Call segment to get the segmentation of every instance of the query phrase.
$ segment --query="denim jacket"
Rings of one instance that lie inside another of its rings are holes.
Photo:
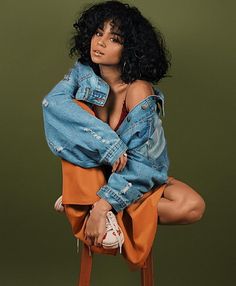
[[[120,172],[115,172],[111,174],[106,185],[102,186],[96,194],[110,203],[116,212],[122,211],[126,207],[140,198],[146,192],[166,182],[168,178],[167,174],[169,166],[169,162],[167,152],[167,145],[160,117],[160,115],[164,116],[164,96],[158,87],[152,89],[156,92],[144,99],[131,110],[121,124],[116,132],[109,125],[98,118],[90,114],[74,102],[74,99],[84,101],[90,108],[94,105],[104,106],[108,96],[110,87],[102,78],[95,74],[91,67],[76,61],[74,65],[64,77],[44,98],[42,102],[45,134],[48,145],[51,150],[55,155],[76,165],[86,168],[94,167],[106,164],[112,166],[117,159],[126,151],[128,158],[125,168]]]

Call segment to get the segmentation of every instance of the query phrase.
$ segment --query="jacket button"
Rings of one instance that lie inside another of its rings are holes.
[[[140,107],[144,110],[147,109],[148,105],[143,105]]]
[[[43,107],[47,107],[49,104],[47,100],[45,99],[43,99],[42,104],[45,106]]]

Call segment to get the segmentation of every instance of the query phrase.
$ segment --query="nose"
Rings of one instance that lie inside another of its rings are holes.
[[[103,47],[105,47],[105,44],[103,40],[102,42],[101,38],[98,42],[98,44],[102,46]]]

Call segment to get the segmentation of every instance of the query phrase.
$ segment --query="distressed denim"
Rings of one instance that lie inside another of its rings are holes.
[[[116,172],[111,174],[106,185],[98,190],[97,195],[110,203],[117,212],[121,211],[129,205],[137,200],[146,192],[166,182],[168,178],[169,159],[167,153],[167,144],[164,133],[160,116],[164,116],[164,96],[160,89],[153,87],[154,93],[143,100],[130,111],[116,132],[106,123],[90,114],[74,102],[74,99],[81,100],[91,107],[94,105],[104,106],[109,94],[110,87],[102,78],[95,74],[92,68],[77,61],[74,65],[64,77],[44,98],[42,102],[45,134],[48,145],[52,152],[57,156],[74,164],[85,168],[89,168],[104,165],[108,165],[112,166],[117,159],[126,151],[128,158],[125,168],[120,172]]]

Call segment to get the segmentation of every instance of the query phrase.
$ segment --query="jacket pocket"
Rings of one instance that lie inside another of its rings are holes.
[[[149,139],[150,135],[151,123],[151,119],[146,119],[142,121],[140,121],[127,131],[127,133],[123,134],[127,136],[128,131],[129,132],[133,134],[129,137],[129,142],[127,142],[128,147],[129,145],[129,150],[140,150],[140,152],[142,152],[141,149],[146,147],[144,147],[146,143]]]
[[[136,152],[140,153],[148,159],[154,162],[157,160],[164,149],[166,144],[165,136],[164,135],[164,131],[162,127],[162,122],[158,115],[156,114],[150,121],[147,131],[146,135],[145,140],[142,144],[135,149]]]

